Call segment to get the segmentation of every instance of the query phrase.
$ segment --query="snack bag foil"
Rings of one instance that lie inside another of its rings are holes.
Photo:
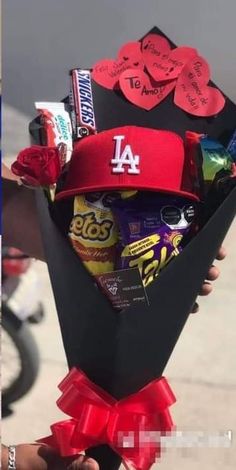
[[[202,152],[202,159],[203,157],[202,166],[203,176],[205,182],[212,182],[214,179],[216,174],[221,170],[225,170],[230,172],[233,161],[233,159],[228,150],[220,143],[218,141],[207,136],[205,136],[200,139],[200,144]]]
[[[74,199],[74,204],[73,217],[70,226],[68,235],[75,250],[88,270],[92,275],[96,275],[108,272],[114,271],[118,238],[118,231],[111,208],[111,204],[114,200],[122,198],[127,198],[136,193],[133,191],[123,191],[121,192],[103,192],[89,193],[82,195],[77,195]]]
[[[235,130],[233,135],[228,145],[227,149],[231,156],[234,161],[235,164],[236,162],[236,130]]]
[[[116,218],[120,233],[119,251],[117,256],[116,269],[125,269],[138,267],[145,287],[150,284],[163,268],[176,256],[182,251],[181,243],[189,231],[196,214],[196,203],[186,198],[169,195],[165,195],[158,193],[147,193],[141,193],[127,201],[118,200],[113,203],[113,212]]]

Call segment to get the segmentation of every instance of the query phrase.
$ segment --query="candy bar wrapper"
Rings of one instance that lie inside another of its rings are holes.
[[[72,133],[72,128],[71,121],[69,113],[66,109],[64,103],[44,102],[36,102],[35,105],[40,117],[40,121],[42,128],[43,144],[49,147],[55,147],[63,143],[66,147],[65,163],[70,160],[73,148]]]
[[[226,170],[230,170],[233,162],[233,159],[230,154],[228,150],[218,141],[207,136],[200,137],[200,144],[202,152],[202,168],[204,180],[206,183],[214,180],[216,173],[222,169]]]
[[[234,164],[233,155],[229,152],[230,144],[227,149],[219,140],[214,139],[207,135],[203,134],[198,134],[194,132],[187,131],[185,135],[185,149],[187,157],[187,163],[194,163],[194,165],[185,172],[185,176],[190,182],[192,179],[192,184],[201,201],[206,202],[206,198],[217,175],[221,172],[224,174],[231,174],[233,170],[233,162]],[[233,140],[232,140],[231,150],[232,150]]]
[[[119,229],[120,235],[119,251],[117,255],[116,265],[116,269],[139,268],[143,283],[145,287],[150,284],[164,267],[176,256],[182,251],[181,243],[189,231],[193,221],[196,217],[196,203],[186,198],[158,193],[140,192],[130,200],[118,200],[114,202],[112,206]]]
[[[71,72],[71,85],[69,99],[70,107],[71,105],[72,124],[75,140],[88,136],[97,132],[96,127],[94,110],[93,99],[92,87],[91,82],[91,74],[90,70],[77,69],[73,69]]]

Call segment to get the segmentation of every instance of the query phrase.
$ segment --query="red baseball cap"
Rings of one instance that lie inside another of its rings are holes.
[[[129,189],[161,191],[189,197],[194,200],[199,200],[197,195],[182,187],[183,175],[185,164],[185,154],[183,141],[181,137],[173,132],[134,126],[125,126],[103,131],[95,135],[84,138],[77,142],[73,152],[68,171],[63,188],[56,196],[56,200],[58,200],[81,193],[100,191]]]

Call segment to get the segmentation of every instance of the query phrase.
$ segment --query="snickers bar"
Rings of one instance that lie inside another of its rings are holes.
[[[72,106],[72,116],[74,115],[74,119],[72,117],[72,122],[74,121],[75,125],[75,136],[77,139],[96,133],[96,128],[94,110],[92,91],[91,80],[91,74],[89,70],[73,69],[71,72],[71,91],[70,102]]]

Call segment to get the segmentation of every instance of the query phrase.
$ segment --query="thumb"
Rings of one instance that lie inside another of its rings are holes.
[[[67,468],[67,470],[99,470],[99,466],[97,462],[93,459],[83,455],[79,455]]]

